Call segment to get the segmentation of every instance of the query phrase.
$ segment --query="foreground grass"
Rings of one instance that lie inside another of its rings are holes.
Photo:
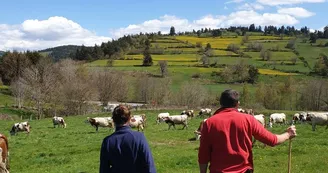
[[[52,125],[51,119],[47,119],[36,121],[31,121],[32,130],[29,135],[20,133],[16,136],[8,136],[10,148],[11,172],[38,173],[44,172],[51,173],[59,173],[63,172],[68,173],[94,173],[98,172],[99,162],[99,152],[102,139],[112,132],[107,129],[101,129],[98,133],[88,124],[83,123],[87,116],[77,116],[75,117],[67,117],[66,120],[68,125],[67,129],[58,128],[54,129]],[[177,126],[177,129],[168,131],[166,124],[155,125],[155,119],[156,115],[162,111],[143,111],[148,116],[148,123],[144,133],[150,145],[154,157],[157,170],[160,173],[169,173],[173,172],[186,173],[198,172],[197,160],[197,156],[199,141],[188,140],[193,138],[193,132],[198,126],[201,119],[197,118],[191,120],[188,130],[180,130],[182,126]],[[323,127],[318,127],[318,131],[312,133],[310,125],[297,125],[298,137],[293,140],[292,159],[292,172],[326,172],[328,142],[326,138],[328,131],[325,131]],[[263,148],[259,141],[254,148],[254,159],[256,172],[266,173],[279,172],[287,172],[288,148],[288,143],[273,148],[269,147]],[[0,121],[0,132],[7,136],[13,121]],[[278,133],[282,133],[287,126],[278,126],[270,130]],[[178,114],[180,111],[168,111],[172,114]],[[289,116],[293,112],[288,112]]]

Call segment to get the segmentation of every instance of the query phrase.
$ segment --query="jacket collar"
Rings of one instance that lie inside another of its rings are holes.
[[[222,107],[217,110],[216,111],[213,115],[225,112],[238,112],[237,108],[232,108]]]
[[[115,131],[121,131],[125,130],[129,130],[132,128],[128,125],[125,125],[121,126],[116,126]]]

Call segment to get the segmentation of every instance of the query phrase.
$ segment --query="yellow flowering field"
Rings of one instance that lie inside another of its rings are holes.
[[[197,42],[201,42],[203,46],[206,46],[207,43],[210,43],[212,48],[223,48],[223,49],[227,48],[228,45],[232,43],[235,44],[240,44],[242,37],[232,38],[211,38],[202,38],[187,36],[177,36],[176,39],[184,41],[188,41],[189,43],[196,44]]]
[[[259,73],[265,75],[273,75],[288,76],[293,75],[297,75],[299,74],[293,73],[287,73],[275,70],[267,69],[259,69]]]

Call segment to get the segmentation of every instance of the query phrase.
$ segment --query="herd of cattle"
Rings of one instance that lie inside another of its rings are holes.
[[[326,125],[328,129],[328,112],[301,112],[294,114],[292,120],[288,124],[285,113],[274,113],[269,116],[269,123],[266,124],[265,115],[261,114],[255,115],[253,109],[244,109],[238,108],[238,111],[242,113],[253,115],[255,119],[265,127],[268,125],[271,129],[275,124],[282,124],[284,125],[289,124],[304,123],[306,122],[312,124],[312,130],[315,131],[317,125]],[[164,122],[169,125],[168,126],[169,131],[172,126],[175,130],[175,125],[183,125],[183,129],[188,127],[188,120],[192,118],[197,116],[203,118],[197,130],[194,131],[195,136],[196,140],[199,140],[201,136],[201,132],[203,124],[212,114],[212,109],[206,108],[199,111],[198,115],[195,115],[193,110],[186,110],[182,111],[180,115],[171,115],[167,112],[159,113],[156,119],[157,124]],[[90,124],[95,127],[97,132],[99,127],[106,127],[114,129],[114,123],[112,117],[98,117],[90,118],[89,116],[85,122]],[[8,141],[5,136],[0,134],[0,152],[1,156],[0,161],[0,170],[2,163],[9,171],[8,156]],[[138,128],[138,131],[143,131],[146,125],[146,117],[145,113],[140,115],[133,115],[129,121],[129,125],[133,128]],[[29,122],[22,122],[18,123],[15,123],[10,130],[10,134],[13,135],[17,134],[17,132],[21,132],[25,131],[29,134],[31,127]],[[54,127],[61,127],[66,128],[66,124],[63,117],[54,116],[52,120]]]
[[[274,113],[269,116],[269,123],[266,124],[265,115],[261,114],[255,115],[253,109],[244,109],[238,108],[238,111],[242,113],[253,115],[255,119],[259,122],[265,127],[268,125],[271,129],[275,124],[287,124],[304,123],[306,122],[312,124],[312,130],[315,131],[317,125],[327,125],[328,129],[328,112],[301,112],[294,114],[291,122],[287,122],[286,115],[285,113]],[[183,125],[183,129],[188,127],[188,120],[196,116],[194,113],[194,110],[183,110],[180,115],[171,115],[167,112],[159,113],[156,119],[157,124],[164,122],[168,124],[168,130],[172,127],[175,128],[175,125]],[[90,124],[95,127],[97,132],[99,127],[108,127],[114,129],[114,123],[112,117],[98,117],[90,118],[89,116],[85,122]],[[138,128],[138,131],[143,131],[146,125],[146,116],[144,113],[139,115],[133,115],[130,120],[129,125],[133,128]],[[13,125],[10,132],[11,135],[14,135],[18,132],[25,131],[29,133],[31,128],[29,122],[20,122]],[[66,124],[64,118],[56,116],[52,118],[54,129],[56,126],[66,128]],[[200,110],[197,116],[205,119],[202,120],[202,122],[206,121],[206,117],[210,117],[212,114],[212,110],[208,108]]]

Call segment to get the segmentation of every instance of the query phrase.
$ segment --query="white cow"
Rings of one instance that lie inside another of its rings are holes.
[[[264,128],[265,126],[265,116],[262,114],[258,114],[260,115],[255,115],[253,116]],[[252,144],[254,147],[254,145],[256,141],[256,140],[254,137],[253,140]],[[264,143],[264,148],[266,146]]]
[[[146,124],[146,118],[145,114],[141,114],[143,115],[136,115],[132,116],[129,122],[130,126],[130,127],[134,128],[138,128],[138,130],[139,132],[141,128],[142,132]]]
[[[213,109],[207,108],[203,109],[201,109],[199,113],[199,116],[203,117],[204,115],[211,116],[212,110]]]
[[[156,121],[157,125],[158,124],[165,121],[164,120],[164,119],[169,116],[171,115],[167,112],[164,113],[162,113],[158,114]]]
[[[286,124],[286,115],[283,113],[274,113],[270,115],[269,123],[269,127],[272,128],[273,124],[279,123],[280,124]]]
[[[63,126],[61,127],[66,128],[66,124],[63,117],[54,116],[52,120],[53,122],[54,128],[55,128],[57,124],[59,128],[61,126]]]
[[[308,114],[307,112],[307,116],[306,120],[311,124],[312,124],[312,131],[315,131],[316,127],[316,125],[318,125],[322,126],[326,125],[326,130],[328,127],[328,112],[324,113],[313,112],[309,112]]]
[[[186,115],[191,118],[194,117],[194,110],[185,110],[181,112],[181,115]]]
[[[174,116],[169,116],[165,118],[164,117],[164,121],[169,125],[169,129],[168,127],[169,130],[171,126],[173,126],[175,130],[175,124],[180,124],[184,125],[182,129],[187,128],[188,128],[188,124],[187,126],[188,122],[187,123],[188,119],[188,116],[186,115],[172,115]]]
[[[296,113],[293,115],[293,119],[292,120],[294,124],[297,122],[301,123],[306,121],[307,113],[305,112],[299,112],[301,113]]]
[[[264,128],[265,126],[265,116],[262,114],[258,114],[260,115],[254,115],[254,118],[263,125]]]
[[[199,126],[197,130],[194,131],[196,141],[197,139],[198,141],[201,137],[201,132],[203,128],[203,124],[208,120],[206,119],[205,119],[201,121]]]
[[[15,123],[12,127],[11,131],[10,132],[11,135],[15,135],[17,132],[26,131],[27,131],[28,134],[30,131],[30,127],[31,129],[29,122],[22,122],[20,123]]]
[[[114,123],[112,117],[99,117],[91,118],[87,117],[87,122],[89,122],[92,126],[96,127],[96,131],[98,132],[98,127],[107,127],[115,129],[114,128]]]

